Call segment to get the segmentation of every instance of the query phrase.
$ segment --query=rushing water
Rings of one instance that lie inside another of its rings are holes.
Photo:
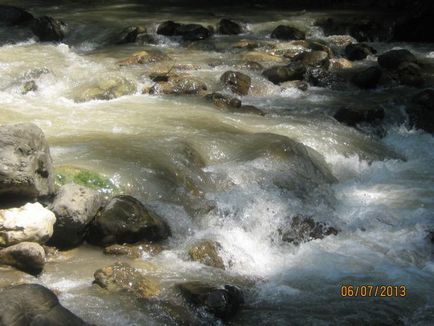
[[[164,300],[173,297],[171,286],[178,281],[197,280],[238,283],[245,289],[246,304],[233,323],[242,325],[329,324],[391,324],[426,325],[434,323],[434,267],[428,231],[434,229],[434,138],[429,134],[407,128],[404,101],[416,91],[404,88],[363,91],[347,88],[336,90],[311,87],[307,92],[275,86],[253,71],[245,70],[253,79],[253,94],[242,98],[243,103],[255,105],[265,111],[265,116],[222,112],[199,98],[141,95],[141,89],[152,84],[146,73],[154,68],[166,69],[174,63],[195,65],[183,71],[203,79],[211,90],[219,90],[219,78],[223,72],[240,66],[242,53],[227,46],[241,39],[272,41],[266,36],[277,24],[289,22],[307,31],[310,37],[326,39],[312,22],[322,13],[245,10],[233,17],[245,24],[248,32],[239,36],[215,36],[215,45],[208,45],[183,47],[179,41],[156,35],[157,45],[109,45],[109,38],[127,26],[141,24],[153,35],[158,22],[168,19],[214,25],[229,11],[180,10],[174,7],[157,8],[105,1],[100,5],[68,2],[61,6],[49,6],[40,1],[18,3],[37,15],[48,14],[65,20],[71,30],[62,44],[42,44],[24,35],[20,43],[0,46],[0,123],[34,122],[43,129],[49,141],[55,165],[73,165],[100,171],[158,212],[170,225],[173,235],[165,245],[169,248],[155,257],[146,256],[131,263],[162,280]],[[93,271],[118,259],[102,255],[100,249],[84,246],[65,254],[61,261],[49,263],[39,281],[59,291],[61,303],[86,320],[99,325],[173,324],[156,303],[138,307],[127,298],[106,296],[91,286]],[[337,122],[329,116],[343,103],[385,108],[386,116],[382,139],[371,136]],[[331,224],[340,230],[339,234],[293,246],[280,242],[278,230],[295,214],[303,214]],[[138,93],[108,101],[75,102],[74,98],[82,85],[113,76],[123,76],[137,84]],[[216,270],[188,260],[186,250],[196,239],[214,239],[222,244],[227,271]],[[374,284],[407,285],[407,298],[343,298],[339,296],[341,284]],[[157,49],[172,58],[168,63],[119,67],[116,61],[142,49]],[[408,48],[425,62],[434,63],[434,45],[421,45],[374,43],[376,49]],[[30,79],[35,79],[39,90],[22,95],[22,83]],[[205,167],[196,164],[188,154],[193,149],[205,163]],[[1,39],[8,39],[11,32],[4,28],[0,32]],[[294,144],[291,140],[304,144],[307,148]],[[207,210],[211,202],[215,209]]]

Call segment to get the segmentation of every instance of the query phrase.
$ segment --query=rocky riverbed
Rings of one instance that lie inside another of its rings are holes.
[[[158,6],[111,0],[54,2],[18,1],[15,7],[0,4],[0,253],[0,325],[257,325],[302,325],[343,324],[428,325],[433,323],[434,141],[434,45],[430,31],[432,10],[422,1],[388,3],[395,10],[309,9],[251,5],[208,7],[183,6],[164,2]],[[341,285],[406,285],[408,296],[392,298],[341,298]],[[408,33],[406,26],[413,26],[416,34]]]

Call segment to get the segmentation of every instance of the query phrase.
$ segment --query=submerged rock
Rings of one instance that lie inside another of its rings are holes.
[[[227,71],[220,77],[220,81],[233,92],[239,95],[247,95],[249,91],[251,84],[251,78],[247,75],[240,72],[234,71]]]
[[[351,80],[354,84],[360,88],[365,89],[373,89],[377,87],[378,83],[379,82],[382,75],[382,73],[381,69],[375,66],[368,68],[358,72],[353,76]]]
[[[25,325],[43,325],[82,326],[89,325],[61,305],[57,297],[53,292],[39,284],[23,284],[4,289],[1,293],[0,298],[0,321],[2,325],[14,326]]]
[[[305,33],[294,27],[283,25],[279,25],[273,30],[271,34],[271,38],[273,38],[281,40],[304,40],[305,38]]]
[[[294,57],[293,60],[299,62],[306,67],[317,67],[328,68],[330,64],[329,58],[330,60],[330,58],[328,53],[324,51],[313,51],[309,52],[304,52]]]
[[[378,57],[378,62],[381,67],[392,70],[397,68],[402,64],[406,62],[411,63],[417,63],[417,60],[415,56],[409,51],[404,49],[399,49],[401,50],[394,50],[388,51],[384,53]]]
[[[150,94],[155,94],[178,95],[197,95],[203,93],[207,90],[207,85],[202,81],[196,78],[188,76],[169,76],[167,81],[158,82],[151,87],[149,91]]]
[[[345,54],[346,58],[352,61],[356,61],[365,59],[368,55],[374,54],[378,52],[375,49],[368,45],[363,43],[351,43],[345,47]]]
[[[231,35],[236,35],[242,33],[242,27],[237,23],[231,20],[227,19],[221,19],[219,23],[218,24],[217,30],[220,34]]]
[[[62,249],[72,248],[81,244],[85,236],[86,230],[89,224],[95,217],[97,213],[104,203],[102,197],[97,191],[75,184],[67,184],[59,189],[53,202],[49,207],[52,212],[56,215],[57,219],[54,228],[53,236],[50,240],[50,244]]]
[[[109,100],[117,98],[123,96],[132,94],[136,92],[136,85],[131,81],[123,77],[111,77],[113,78],[102,79],[98,81],[94,84],[90,84],[85,86],[81,86],[73,91],[77,94],[73,98],[77,102],[84,102],[94,100]]]
[[[154,241],[158,241],[166,239],[170,236],[170,230],[168,226],[160,217],[146,209],[140,201],[130,196],[122,195],[113,197],[107,205],[97,216],[90,226],[87,241],[92,244],[105,246],[111,244],[135,243],[142,240]]]
[[[43,247],[37,243],[31,242],[21,242],[21,243],[8,247],[4,249],[0,250],[0,264],[7,265],[14,267],[24,272],[28,273],[32,275],[37,275],[41,273],[44,267],[45,263],[45,252]]]
[[[0,5],[0,25],[13,26],[18,25],[32,21],[34,18],[32,14],[21,8],[13,6],[5,5]]]
[[[351,126],[355,126],[360,123],[372,123],[382,121],[384,118],[384,109],[380,108],[373,109],[369,109],[341,108],[335,113],[334,118],[338,121],[347,125]]]
[[[422,86],[424,83],[424,79],[423,75],[422,70],[419,65],[413,62],[403,62],[405,63],[400,64],[397,70],[397,72],[398,80],[400,84],[409,86],[418,87]]]
[[[294,88],[298,89],[302,91],[307,91],[307,90],[309,87],[308,83],[304,81],[299,80],[295,80],[293,81],[288,81],[280,84],[280,85],[282,88],[283,89]]]
[[[243,293],[238,287],[232,285],[214,286],[198,282],[188,282],[186,283],[178,284],[177,287],[185,298],[195,306],[202,307],[219,318],[225,321],[229,320],[235,316],[244,302]]]
[[[407,112],[410,120],[410,124],[416,128],[425,130],[425,131],[430,133],[434,133],[434,89],[427,89],[423,91],[416,94],[412,99],[412,105],[407,108]]]
[[[274,66],[266,70],[261,74],[270,81],[275,84],[279,84],[283,82],[295,80],[302,80],[304,77],[305,72],[306,74],[306,69],[303,65],[299,64],[293,64],[286,66]]]
[[[110,292],[116,292],[125,291],[133,294],[138,298],[148,298],[158,296],[161,291],[160,284],[151,278],[145,276],[140,272],[126,263],[117,262],[113,265],[105,267],[96,271],[94,274],[94,283],[107,290]]]
[[[0,202],[11,200],[11,201],[32,200],[42,196],[46,196],[54,193],[54,180],[52,172],[52,159],[49,151],[49,147],[42,130],[33,124],[18,124],[16,125],[6,125],[0,126]]]
[[[49,210],[44,208],[41,204],[37,203],[33,204],[29,203],[19,208],[15,208],[0,210],[0,246],[10,246],[24,241],[44,243],[53,235],[53,226],[56,221],[55,215]]]
[[[242,60],[246,61],[265,62],[280,62],[284,61],[282,57],[279,56],[272,53],[263,52],[259,51],[250,51],[246,53],[245,53],[241,56]]]
[[[222,248],[220,243],[215,241],[207,240],[202,240],[192,245],[188,251],[190,258],[194,261],[196,261],[208,266],[214,267],[216,268],[225,269],[225,266],[223,260],[220,255],[220,252]]]
[[[122,256],[128,256],[134,258],[139,258],[145,253],[152,255],[156,255],[163,251],[163,247],[159,244],[147,242],[148,243],[142,243],[133,245],[127,244],[122,245],[116,244],[105,247],[103,252],[107,255]]]
[[[146,28],[142,26],[130,26],[121,32],[121,33],[118,37],[119,40],[115,43],[120,44],[135,43],[140,41],[144,42],[148,42],[153,41],[152,37],[148,34]]]
[[[38,37],[40,41],[45,42],[61,42],[64,38],[64,32],[66,28],[65,24],[61,21],[57,19],[48,16],[44,16],[34,20],[32,24],[32,30],[34,34]]]
[[[31,81],[27,81],[23,84],[21,93],[24,95],[30,92],[34,92],[38,90],[38,87],[35,81],[33,80],[29,80]]]
[[[226,109],[235,108],[240,108],[241,106],[241,102],[238,98],[234,98],[220,93],[213,93],[206,95],[206,97],[205,98],[219,108],[228,108]]]

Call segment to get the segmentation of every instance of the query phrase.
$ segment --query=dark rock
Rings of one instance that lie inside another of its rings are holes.
[[[85,236],[86,230],[89,224],[95,217],[97,213],[103,204],[103,198],[97,191],[81,186],[74,184],[68,184],[60,188],[53,202],[48,208],[56,215],[57,220],[54,226],[54,233],[49,243],[59,248],[64,249],[72,248],[81,244]]]
[[[382,72],[380,68],[373,66],[375,67],[372,67],[368,68],[356,73],[351,80],[354,84],[360,88],[365,89],[373,89],[377,87],[378,82],[379,82],[382,75]]]
[[[281,89],[292,88],[296,88],[302,91],[307,91],[307,90],[309,86],[307,82],[298,80],[293,80],[295,81],[291,81],[285,82],[280,85],[283,88]]]
[[[242,33],[242,29],[241,26],[237,23],[231,20],[227,19],[221,19],[218,25],[218,27],[217,29],[220,34],[231,35],[236,35]]]
[[[261,74],[270,81],[275,84],[279,84],[283,82],[294,80],[299,80],[303,79],[305,72],[306,74],[306,69],[303,65],[299,64],[293,64],[286,66],[274,66],[266,70]]]
[[[23,86],[22,87],[22,92],[20,92],[24,95],[30,92],[33,92],[38,90],[38,87],[35,81],[34,80],[30,80],[30,81],[25,82]]]
[[[273,38],[283,40],[304,40],[305,38],[305,33],[301,31],[296,28],[290,26],[280,25],[279,26],[275,28],[271,34],[271,38]]]
[[[384,120],[384,111],[382,108],[372,109],[366,109],[344,108],[340,108],[333,117],[340,122],[350,126],[355,126],[360,123],[372,123],[378,121]]]
[[[207,90],[207,85],[202,81],[196,78],[188,76],[167,76],[167,81],[159,82],[153,85],[149,91],[150,94],[155,94],[178,95],[195,95],[203,93]]]
[[[94,273],[94,283],[107,290],[110,292],[118,292],[123,291],[134,294],[138,298],[148,298],[160,295],[161,289],[159,283],[151,278],[144,276],[141,272],[126,263],[118,262],[114,264],[98,270]]]
[[[202,40],[207,38],[211,36],[210,30],[198,24],[182,24],[176,23],[172,21],[167,21],[160,24],[157,29],[157,34],[168,36],[181,36],[184,40],[189,41],[193,41]]]
[[[193,261],[197,261],[205,265],[221,269],[225,269],[225,266],[223,260],[220,255],[221,249],[222,249],[221,244],[215,241],[207,240],[201,240],[193,245],[188,251],[189,256]]]
[[[21,198],[25,201],[48,195],[54,193],[54,178],[52,172],[52,160],[50,155],[49,148],[42,130],[33,124],[0,125],[0,198],[0,202],[12,198],[17,201]]]
[[[189,282],[176,285],[186,299],[196,306],[203,307],[211,313],[225,321],[230,319],[236,315],[244,301],[242,292],[237,286],[227,285],[221,287],[213,286],[198,282]]]
[[[365,59],[368,55],[374,54],[378,52],[373,48],[366,44],[362,43],[352,43],[348,45],[347,45],[345,49],[345,54],[346,58],[352,61],[356,61]]]
[[[165,21],[158,26],[157,30],[157,34],[163,35],[166,36],[174,36],[178,35],[177,29],[181,26],[181,24],[173,22],[174,21]]]
[[[23,9],[18,7],[5,5],[0,5],[0,25],[13,26],[22,24],[33,20],[34,19],[33,15],[29,13]]]
[[[247,75],[240,72],[232,71],[227,71],[220,77],[220,81],[233,92],[239,95],[247,95],[249,91],[251,84],[251,78]]]
[[[65,25],[62,21],[56,19],[48,16],[44,16],[34,20],[32,24],[32,30],[34,34],[38,37],[40,41],[45,42],[58,42],[62,41],[64,37]]]
[[[291,243],[295,245],[298,245],[302,243],[317,239],[322,239],[326,236],[333,235],[337,235],[338,231],[334,228],[327,225],[323,223],[314,221],[311,217],[294,216],[291,221],[290,225],[286,228],[282,230],[278,230],[282,237],[282,241]]]
[[[405,62],[412,63],[417,63],[417,60],[415,56],[409,51],[404,49],[399,49],[401,50],[392,50],[384,53],[378,57],[378,62],[380,66],[384,68],[394,70],[392,69],[397,69],[401,64]]]
[[[424,78],[422,73],[422,69],[415,63],[411,62],[404,62],[397,68],[398,79],[400,83],[400,84],[409,86],[418,87],[422,86],[424,83]]]
[[[146,43],[150,43],[154,42],[153,38],[148,34],[146,28],[145,28],[141,26],[132,26],[127,28],[120,34],[118,38],[117,44],[123,44],[141,42]]]
[[[241,106],[241,102],[239,99],[235,98],[219,93],[211,93],[206,96],[206,99],[211,102],[216,106],[220,108],[240,108]]]
[[[1,293],[0,298],[0,324],[11,326],[32,325],[57,326],[55,325],[70,326],[88,325],[84,321],[62,306],[53,292],[39,284],[23,284],[4,289]]]
[[[329,58],[330,60],[329,55],[327,52],[323,51],[313,51],[309,52],[304,52],[294,57],[293,60],[299,62],[305,66],[308,67],[320,68],[320,67],[324,68],[328,68],[330,63]]]
[[[0,264],[12,266],[24,272],[28,273],[32,275],[37,275],[41,273],[44,267],[45,263],[45,252],[42,246],[37,243],[31,242],[21,242],[21,243],[8,247],[4,249],[0,250]]]
[[[418,104],[427,109],[432,110],[434,111],[434,89],[427,89],[418,93],[412,98],[412,102]]]
[[[434,133],[434,89],[427,89],[421,92],[420,92],[413,97],[412,102],[414,104],[407,107],[407,111],[410,120],[410,124],[416,128],[424,130],[429,133]]]
[[[113,197],[107,205],[97,216],[95,220],[91,223],[87,239],[89,243],[103,246],[117,243],[121,244],[126,243],[135,243],[142,240],[155,241],[165,240],[170,234],[170,230],[166,223],[159,217],[145,208],[141,202],[130,196],[123,195]]]

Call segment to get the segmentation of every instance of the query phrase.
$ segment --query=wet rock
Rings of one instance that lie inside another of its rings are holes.
[[[123,96],[132,94],[136,92],[136,85],[131,81],[123,77],[119,77],[115,76],[117,77],[105,78],[100,80],[95,83],[83,86],[81,86],[74,90],[77,95],[74,96],[74,100],[77,102],[84,102],[94,100],[109,100],[117,98]]]
[[[174,21],[165,21],[158,26],[157,30],[157,34],[163,35],[166,36],[173,36],[177,35],[177,31],[181,24],[173,22]]]
[[[210,30],[198,24],[182,24],[176,23],[172,21],[167,21],[160,24],[157,29],[157,34],[168,36],[181,36],[184,40],[189,41],[193,41],[202,40],[207,38],[211,36]]]
[[[288,81],[280,84],[280,87],[281,85],[282,89],[291,88],[296,88],[302,91],[307,91],[307,90],[309,86],[307,82],[299,80],[296,80],[292,81]]]
[[[84,321],[62,306],[54,293],[41,285],[37,284],[23,284],[4,289],[1,293],[0,300],[0,320],[2,325],[14,326],[25,325],[52,325],[73,326],[88,325]]]
[[[242,55],[241,59],[245,61],[266,62],[282,62],[283,60],[281,57],[271,53],[256,51],[251,51]]]
[[[330,63],[329,59],[329,55],[327,52],[323,51],[312,51],[310,52],[304,52],[294,57],[294,61],[298,61],[299,62],[303,65],[307,67],[317,67],[328,68]]]
[[[262,110],[252,105],[243,105],[239,108],[230,108],[230,111],[236,113],[254,114],[262,116],[266,115],[265,114]]]
[[[237,23],[231,20],[227,19],[221,19],[219,23],[218,24],[217,30],[220,34],[231,35],[236,35],[242,33],[242,27]]]
[[[243,68],[256,71],[261,71],[265,68],[259,63],[254,61],[249,61],[244,64],[243,64],[242,68]]]
[[[30,92],[34,92],[38,90],[38,87],[35,81],[33,80],[29,80],[31,81],[27,81],[23,84],[21,93],[24,95]]]
[[[353,67],[353,63],[350,61],[344,58],[335,58],[330,60],[330,69],[349,69]]]
[[[196,78],[188,76],[174,76],[170,77],[169,76],[167,81],[159,82],[153,85],[149,91],[150,94],[155,94],[178,95],[197,95],[203,93],[207,90],[207,85],[202,81]]]
[[[378,57],[378,62],[381,67],[392,70],[397,68],[402,64],[406,62],[411,63],[417,63],[417,60],[415,56],[409,51],[404,49],[399,49],[401,50],[392,50],[384,53]]]
[[[21,242],[21,243],[8,247],[4,249],[0,250],[0,264],[4,265],[8,265],[16,268],[24,272],[28,273],[32,275],[37,275],[41,273],[44,267],[45,263],[45,252],[42,246],[37,243],[31,242]]]
[[[422,73],[422,69],[415,63],[411,62],[402,62],[404,63],[400,64],[397,70],[398,79],[400,84],[409,86],[418,87],[422,86],[424,83],[424,78]]]
[[[417,93],[412,99],[412,104],[407,108],[407,112],[410,120],[410,124],[416,128],[425,130],[425,131],[430,133],[434,133],[434,89],[426,89],[421,92]]]
[[[140,42],[147,43],[154,41],[150,35],[147,32],[146,28],[142,26],[131,26],[122,31],[117,42],[117,44],[123,44]]]
[[[140,272],[126,263],[118,262],[113,265],[105,267],[96,271],[94,274],[94,283],[107,290],[110,292],[116,292],[125,291],[133,294],[138,298],[148,298],[160,295],[161,289],[159,283],[151,278],[145,276]]]
[[[102,196],[95,190],[74,184],[67,184],[59,189],[53,202],[48,208],[56,215],[57,220],[54,226],[54,233],[50,240],[50,244],[62,249],[72,248],[81,244],[85,236],[86,229],[91,221],[92,221],[103,204]]]
[[[375,66],[368,68],[358,72],[353,76],[351,80],[353,84],[354,84],[360,88],[365,89],[373,89],[377,87],[378,83],[379,82],[382,75],[382,73],[381,69]]]
[[[280,25],[274,29],[271,34],[271,38],[273,38],[281,40],[304,40],[305,38],[305,33],[296,28],[290,26]]]
[[[10,246],[24,241],[44,243],[53,235],[53,226],[56,220],[55,215],[49,210],[44,208],[41,204],[37,203],[33,204],[29,203],[19,208],[15,208],[0,210],[0,246]]]
[[[232,48],[237,49],[243,49],[252,50],[257,48],[261,46],[261,43],[258,42],[253,40],[242,40],[232,44]]]
[[[105,246],[111,244],[135,243],[142,240],[153,241],[158,241],[166,239],[170,234],[170,230],[166,223],[161,218],[144,207],[142,203],[133,197],[124,195],[113,197],[107,205],[97,216],[90,226],[89,232],[87,237],[87,241],[92,244]]]
[[[302,243],[317,239],[322,239],[327,236],[332,235],[337,235],[338,231],[334,228],[326,225],[326,224],[321,222],[317,222],[310,217],[298,216],[294,216],[291,221],[291,222],[287,228],[278,231],[281,235],[282,241],[291,243],[295,245],[298,245]]]
[[[220,255],[221,255],[221,248],[222,250],[221,244],[215,241],[207,240],[202,240],[192,245],[188,251],[190,258],[194,261],[196,261],[208,266],[214,267],[216,268],[225,269],[225,266],[223,260]]]
[[[156,51],[141,51],[133,54],[129,57],[120,61],[116,62],[121,66],[123,66],[137,64],[144,64],[153,63],[169,59],[166,55],[160,52]]]
[[[306,74],[306,69],[303,65],[297,64],[293,64],[286,66],[274,66],[266,70],[261,74],[270,81],[275,84],[279,84],[283,82],[294,80],[299,80],[303,79],[305,72]]]
[[[45,42],[61,42],[64,38],[64,33],[66,29],[66,25],[61,21],[57,19],[48,16],[44,16],[34,20],[32,24],[32,32],[38,37],[40,41]]]
[[[42,130],[33,124],[19,124],[15,125],[6,125],[0,126],[0,204],[4,201],[10,200],[20,202],[20,199],[27,200],[32,200],[39,197],[49,195],[54,192],[54,178],[52,172],[52,161],[49,150],[49,147]]]
[[[382,108],[370,109],[343,108],[342,108],[335,113],[334,118],[338,121],[347,125],[351,126],[355,126],[361,123],[372,123],[384,120],[384,111]]]
[[[366,44],[362,43],[352,43],[348,45],[347,45],[345,49],[345,54],[346,58],[352,61],[356,61],[365,59],[368,55],[372,55],[378,52],[373,48]]]
[[[309,68],[306,73],[305,76],[305,80],[310,84],[317,87],[327,87],[331,88],[332,87],[337,83],[338,79],[336,75],[327,69],[323,68]]]
[[[186,283],[178,284],[177,287],[185,298],[194,305],[200,307],[204,308],[217,317],[225,321],[230,319],[235,316],[244,302],[242,291],[237,287],[232,285],[218,286],[214,286],[198,282],[190,282]]]
[[[220,81],[222,82],[224,86],[229,88],[230,90],[236,94],[241,95],[247,95],[249,91],[251,84],[251,78],[247,75],[240,72],[234,71],[227,71],[220,77]]]
[[[209,101],[210,101],[216,106],[220,108],[240,108],[241,106],[241,102],[239,99],[235,98],[219,93],[210,93],[212,94],[208,94],[205,98]]]
[[[13,26],[18,25],[32,21],[34,18],[32,14],[21,8],[13,6],[5,5],[0,5],[0,25]]]
[[[331,35],[327,37],[327,41],[330,46],[334,48],[340,48],[338,49],[344,48],[350,44],[353,43],[357,42],[357,40],[351,36],[349,35]]]
[[[106,255],[122,256],[126,256],[134,258],[140,258],[145,253],[152,255],[156,255],[163,251],[163,247],[159,244],[153,243],[142,243],[133,245],[127,244],[122,245],[116,244],[105,247],[103,251]]]

